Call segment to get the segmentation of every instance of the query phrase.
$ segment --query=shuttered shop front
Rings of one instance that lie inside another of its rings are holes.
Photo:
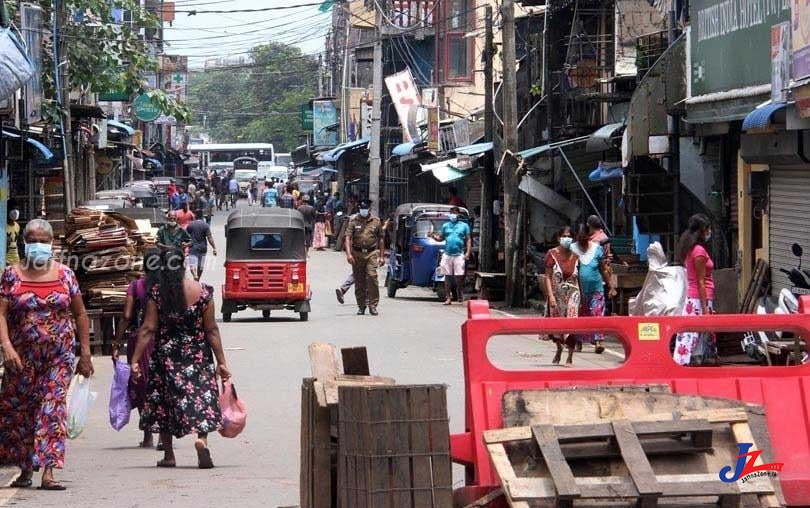
[[[797,242],[804,250],[802,268],[810,271],[810,164],[794,166],[770,166],[769,201],[770,240],[769,253],[772,282],[772,294],[776,294],[783,288],[790,289],[793,285],[786,274],[779,269],[789,270],[798,266],[799,258],[792,253],[792,245]]]

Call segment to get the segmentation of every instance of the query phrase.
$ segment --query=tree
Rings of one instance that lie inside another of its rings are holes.
[[[288,151],[300,144],[299,139],[305,133],[301,130],[300,107],[315,95],[317,84],[318,60],[314,57],[303,54],[298,47],[273,42],[252,48],[250,63],[232,67],[213,69],[191,74],[189,78],[189,105],[195,113],[195,124],[192,130],[205,130],[218,142],[269,142],[274,144],[279,152]]]
[[[72,13],[71,21],[59,27],[58,37],[66,39],[69,48],[68,59],[70,81],[69,89],[97,93],[112,90],[126,90],[134,95],[146,91],[145,73],[157,71],[157,64],[154,58],[149,57],[146,45],[140,33],[140,29],[155,30],[159,25],[160,21],[157,15],[140,7],[139,0],[65,0],[67,13]],[[46,99],[43,106],[43,117],[51,123],[58,123],[62,113],[57,107],[53,57],[53,37],[46,37],[45,43],[41,49],[43,61],[42,76],[43,89]],[[154,102],[168,115],[172,115],[182,121],[190,119],[189,109],[176,102],[158,89],[152,92]],[[43,31],[51,34],[54,1],[50,0],[36,0],[31,2],[43,8]],[[115,18],[124,10],[131,14],[131,23],[122,23]],[[5,0],[10,12],[16,11],[16,2]]]

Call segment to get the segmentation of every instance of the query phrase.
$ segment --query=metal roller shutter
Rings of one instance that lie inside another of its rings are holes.
[[[810,216],[810,164],[797,166],[771,166],[770,173],[769,195],[770,227],[769,253],[772,282],[772,294],[776,294],[783,288],[790,289],[792,285],[786,274],[779,269],[789,270],[797,265],[799,260],[792,254],[791,247],[793,243],[798,243],[804,250],[802,261],[802,269],[810,270],[810,232],[807,227]]]

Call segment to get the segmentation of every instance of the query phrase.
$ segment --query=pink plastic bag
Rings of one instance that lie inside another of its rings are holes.
[[[243,400],[239,399],[231,380],[224,381],[219,400],[222,418],[222,428],[218,431],[223,437],[230,438],[234,438],[240,434],[246,425],[247,411]]]

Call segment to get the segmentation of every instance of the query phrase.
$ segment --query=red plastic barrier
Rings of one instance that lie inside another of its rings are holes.
[[[676,393],[733,399],[765,406],[774,462],[784,463],[779,479],[786,502],[793,506],[810,505],[810,364],[797,366],[772,366],[684,367],[673,362],[669,349],[670,338],[679,332],[690,331],[739,332],[747,330],[764,331],[784,330],[810,338],[810,296],[801,296],[800,313],[792,315],[721,315],[677,317],[530,318],[495,318],[490,315],[488,301],[469,301],[468,319],[462,326],[463,355],[465,378],[466,433],[451,435],[451,452],[454,461],[473,468],[472,484],[483,487],[499,485],[482,440],[483,431],[502,427],[501,405],[503,395],[506,391],[599,385],[666,384]],[[573,333],[604,332],[619,338],[624,344],[626,361],[616,369],[579,370],[575,367],[534,371],[503,371],[489,361],[486,350],[489,339],[497,335],[537,334],[542,333]]]

